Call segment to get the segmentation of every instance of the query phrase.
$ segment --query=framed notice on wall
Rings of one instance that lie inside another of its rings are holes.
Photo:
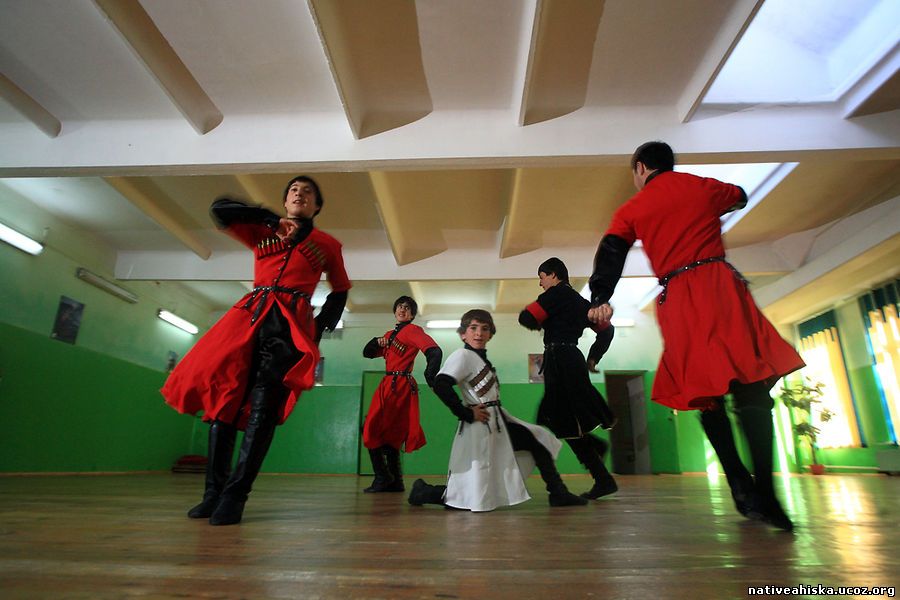
[[[543,361],[543,354],[528,354],[528,374],[529,382],[534,383],[544,383],[544,378],[542,373]]]
[[[53,328],[50,337],[63,342],[74,344],[79,330],[84,307],[84,304],[65,296],[61,296]]]

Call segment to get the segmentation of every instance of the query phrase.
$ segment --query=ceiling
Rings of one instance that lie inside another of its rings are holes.
[[[423,315],[457,314],[462,307],[485,306],[499,312],[516,312],[537,295],[536,265],[552,255],[564,258],[579,288],[587,280],[594,250],[615,209],[634,192],[627,160],[635,147],[650,138],[669,141],[684,165],[723,165],[722,177],[740,184],[741,163],[772,163],[762,179],[748,185],[751,204],[724,223],[730,253],[781,321],[798,318],[806,307],[833,298],[897,273],[896,247],[900,229],[900,26],[884,29],[885,13],[897,4],[863,0],[849,22],[845,6],[821,27],[839,37],[830,44],[816,42],[808,24],[775,12],[797,7],[786,0],[453,0],[372,0],[361,2],[278,0],[0,0],[0,221],[39,237],[38,220],[23,217],[40,210],[110,247],[116,278],[179,282],[216,312],[245,293],[253,268],[239,244],[215,230],[207,212],[212,199],[225,195],[279,210],[284,183],[300,172],[319,181],[326,201],[316,225],[341,239],[351,280],[350,315],[387,311],[398,294],[415,296]],[[814,75],[839,59],[852,78],[824,101],[780,100],[771,88],[763,101],[725,83],[786,70],[785,81]],[[614,299],[622,305],[644,307],[653,279],[636,279]],[[747,59],[755,24],[778,43],[780,55]],[[873,48],[841,57],[829,54],[881,23]],[[640,248],[634,248],[625,269],[627,278],[652,276]]]

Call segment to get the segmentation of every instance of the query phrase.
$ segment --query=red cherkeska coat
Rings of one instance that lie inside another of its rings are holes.
[[[426,441],[420,422],[417,385],[412,375],[407,376],[385,375],[375,392],[364,424],[363,441],[366,448],[372,449],[387,445],[397,448],[403,447],[406,452],[411,452],[425,445]],[[376,356],[383,356],[385,360],[385,371],[390,372],[411,372],[418,353],[437,346],[436,342],[417,325],[410,323],[401,328],[389,348],[379,348]],[[384,335],[390,337],[394,330],[390,330]]]
[[[294,298],[287,292],[247,293],[202,337],[171,374],[161,390],[166,402],[181,413],[195,414],[202,411],[204,421],[238,422],[240,429],[245,425],[249,410],[244,401],[254,349],[256,332],[268,311],[274,308],[281,311],[287,320],[294,345],[303,354],[299,360],[286,374],[283,381],[290,392],[286,402],[280,407],[279,424],[283,423],[290,414],[300,394],[314,385],[314,371],[320,356],[315,340],[315,325],[310,298],[324,271],[334,292],[348,291],[351,286],[344,267],[340,244],[334,237],[314,228],[303,241],[293,247],[278,240],[271,228],[261,224],[235,223],[225,230],[254,251],[254,287],[271,286],[277,280],[277,286],[299,290],[308,296]],[[254,313],[260,316],[251,324]]]
[[[778,333],[757,307],[747,287],[724,262],[712,262],[687,271],[672,278],[668,285],[665,301],[657,306],[657,317],[664,342],[664,348],[652,390],[652,400],[676,409],[707,408],[711,399],[727,393],[732,379],[745,383],[774,380],[805,366],[799,355]],[[640,238],[655,274],[660,277],[698,260],[725,255],[720,218],[743,198],[740,188],[715,180],[684,173],[664,172],[647,182],[644,188],[616,211],[606,234],[619,236],[630,245]]]

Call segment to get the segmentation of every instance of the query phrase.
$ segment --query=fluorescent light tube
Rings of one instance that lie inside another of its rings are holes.
[[[131,292],[91,272],[84,268],[80,267],[76,269],[76,277],[96,287],[129,303],[138,303],[138,296]]]
[[[0,223],[0,239],[9,244],[23,251],[32,255],[37,255],[41,253],[43,249],[43,245],[36,241]]]
[[[431,320],[426,322],[426,328],[433,329],[457,329],[460,324],[460,320]]]
[[[157,314],[159,318],[182,330],[192,334],[197,334],[199,330],[195,325],[184,319],[166,310],[160,309]]]

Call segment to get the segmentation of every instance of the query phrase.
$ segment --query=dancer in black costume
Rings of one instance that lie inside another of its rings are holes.
[[[587,311],[591,304],[570,286],[567,267],[559,258],[553,257],[541,264],[538,270],[539,281],[544,292],[519,314],[519,323],[531,330],[544,330],[543,372],[545,383],[545,392],[538,411],[537,423],[549,428],[559,438],[567,442],[580,462],[587,468],[594,480],[593,488],[581,495],[589,499],[596,499],[617,492],[617,484],[605,465],[603,459],[608,444],[589,433],[597,428],[610,429],[615,423],[615,417],[602,396],[590,381],[589,370],[593,370],[608,348],[614,335],[614,327],[608,323],[601,327],[594,327],[587,319]],[[597,338],[589,351],[587,361],[576,343],[588,326],[596,330]]]

